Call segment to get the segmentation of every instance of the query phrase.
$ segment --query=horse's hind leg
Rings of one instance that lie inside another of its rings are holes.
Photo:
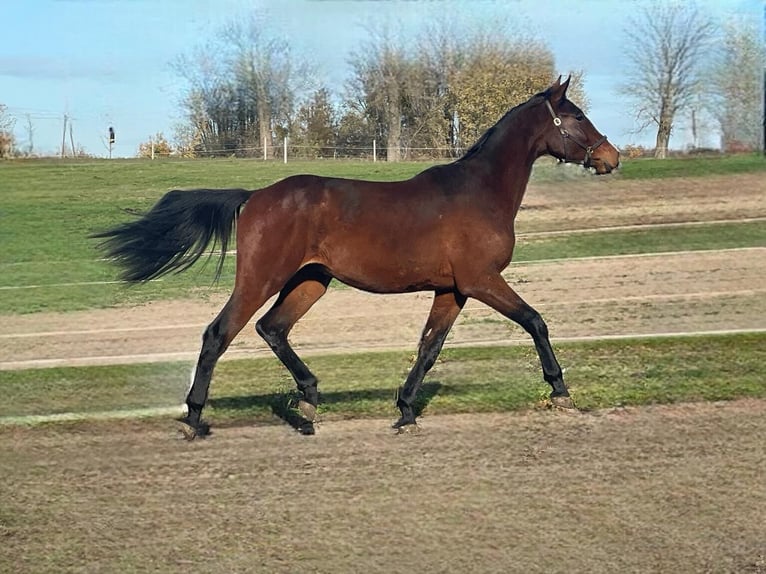
[[[205,436],[209,431],[208,425],[201,420],[201,414],[207,398],[213,371],[218,360],[232,341],[257,310],[270,296],[253,297],[250,291],[235,287],[235,290],[219,314],[208,326],[203,334],[201,350],[186,401],[188,413],[182,420],[184,424],[182,431],[187,439],[191,440],[198,436]]]
[[[301,269],[283,288],[278,299],[273,306],[256,324],[257,331],[292,375],[302,396],[298,404],[299,409],[305,418],[310,422],[314,420],[318,401],[317,379],[288,343],[288,334],[294,325],[326,291],[331,278],[320,266],[310,265]],[[313,434],[313,426],[308,425],[299,429],[305,434]]]
[[[455,320],[465,304],[466,298],[461,294],[455,291],[436,293],[429,316],[421,337],[416,361],[409,373],[404,385],[400,390],[397,397],[397,406],[401,412],[401,417],[392,427],[403,430],[407,425],[414,425],[416,421],[413,405],[417,392],[421,385],[426,374],[436,361],[445,340]]]

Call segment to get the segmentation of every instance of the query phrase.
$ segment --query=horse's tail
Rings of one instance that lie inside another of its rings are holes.
[[[123,268],[121,279],[131,282],[144,282],[172,272],[178,273],[187,269],[201,257],[212,242],[212,250],[218,243],[221,255],[216,270],[216,281],[220,276],[228,245],[242,206],[254,192],[241,189],[215,190],[200,189],[187,191],[174,190],[167,193],[141,218],[91,236],[105,239],[99,246]]]

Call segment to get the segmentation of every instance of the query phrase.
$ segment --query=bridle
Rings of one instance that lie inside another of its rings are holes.
[[[589,167],[591,160],[593,151],[606,141],[607,141],[607,137],[603,135],[595,142],[590,145],[585,145],[577,139],[570,135],[568,131],[562,127],[562,122],[560,117],[556,115],[549,100],[545,98],[545,103],[553,119],[553,123],[558,129],[561,135],[564,149],[564,158],[559,160],[561,162],[567,162],[567,147],[566,143],[569,139],[585,151],[585,157],[582,163],[583,167]]]

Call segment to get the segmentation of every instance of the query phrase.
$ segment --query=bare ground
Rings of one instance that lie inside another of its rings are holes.
[[[554,338],[751,329],[766,328],[766,287],[761,276],[766,266],[766,247],[735,251],[705,252],[512,265],[506,276],[521,294],[543,314]],[[158,301],[144,306],[66,313],[13,316],[4,317],[0,369],[58,365],[141,362],[179,358],[193,359],[198,351],[201,332],[223,305],[221,297],[210,300]],[[349,289],[332,289],[295,327],[291,339],[302,354],[348,352],[388,348],[415,348],[431,302],[431,294],[373,295]],[[447,345],[528,342],[528,336],[491,309],[470,300],[451,334]],[[269,355],[270,351],[252,328],[246,328],[236,339],[225,357]]]
[[[285,425],[219,429],[208,441],[180,442],[163,422],[115,422],[29,428],[0,428],[0,572],[208,571],[213,572],[695,572],[766,573],[766,401],[620,409],[588,414],[545,412],[424,417],[419,435],[394,436],[385,420],[337,421],[321,425],[315,437],[304,438]],[[554,337],[766,328],[766,300],[762,278],[766,249],[512,265],[507,277],[545,315]],[[194,357],[202,328],[217,313],[222,300],[157,302],[143,307],[1,318],[0,368]],[[621,182],[533,187],[519,221],[523,232],[632,224],[765,217],[766,209],[761,175],[660,182]],[[328,294],[296,328],[292,339],[304,353],[415,346],[430,303],[429,295],[380,297],[341,289]],[[448,345],[527,340],[526,335],[484,307],[470,302]],[[229,356],[266,352],[249,328],[235,342]]]
[[[68,428],[0,429],[0,458],[3,462],[3,480],[0,484],[0,572],[204,571],[209,572],[589,572],[766,573],[766,449],[766,401],[732,402],[614,410],[588,414],[545,412],[425,417],[419,435],[393,435],[386,420],[341,421],[323,425],[316,437],[305,438],[283,426],[220,429],[205,442],[185,443],[174,439],[168,429],[147,423],[94,424]]]

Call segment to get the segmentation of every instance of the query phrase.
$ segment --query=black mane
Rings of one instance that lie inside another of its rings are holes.
[[[496,123],[485,131],[480,137],[457,161],[468,159],[479,153],[498,128],[502,123],[528,104],[538,103],[538,98],[543,97],[548,97],[548,91],[536,94],[526,101],[521,103],[507,111]]]

